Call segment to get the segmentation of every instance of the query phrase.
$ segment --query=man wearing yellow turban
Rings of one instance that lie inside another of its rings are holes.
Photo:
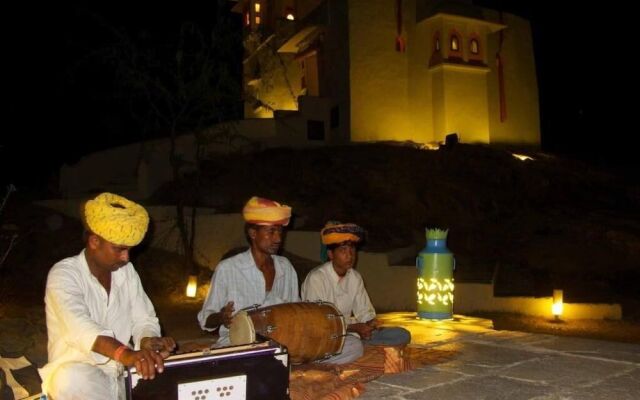
[[[82,214],[85,227],[85,247],[79,254],[56,263],[48,274],[45,297],[48,338],[48,363],[39,371],[43,381],[43,392],[54,400],[77,399],[92,399],[109,400],[125,398],[124,382],[122,378],[123,366],[135,367],[143,379],[153,379],[157,372],[163,372],[163,361],[175,347],[174,339],[161,336],[159,323],[153,307],[142,287],[139,276],[129,261],[129,250],[141,242],[147,230],[149,218],[143,207],[123,197],[109,193],[103,193],[85,203]],[[128,346],[133,338],[133,348]]]
[[[291,208],[269,199],[253,197],[243,207],[243,217],[245,221],[245,232],[250,245],[248,250],[220,262],[216,267],[207,296],[198,317],[202,330],[212,331],[220,327],[218,343],[222,345],[230,345],[228,328],[235,311],[255,305],[266,306],[299,301],[299,296],[297,275],[289,260],[277,254],[282,244],[284,227],[288,225],[291,217]]]
[[[380,345],[404,345],[409,343],[411,338],[410,333],[403,328],[395,327],[378,328],[376,320],[376,313],[365,288],[361,275],[354,269],[357,259],[357,247],[363,240],[365,236],[365,230],[355,224],[349,223],[345,224],[335,221],[331,221],[321,231],[321,237],[323,245],[327,246],[327,254],[330,260],[310,271],[302,285],[302,299],[309,301],[324,301],[333,303],[347,320],[347,328],[348,334],[341,354],[330,358],[325,362],[340,364],[351,362],[363,354],[363,344]]]

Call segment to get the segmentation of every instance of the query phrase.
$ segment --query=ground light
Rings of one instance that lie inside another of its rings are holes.
[[[535,160],[531,157],[526,155],[514,153],[511,153],[513,157],[522,161]]]
[[[197,275],[190,275],[188,279],[188,282],[186,290],[186,296],[192,298],[196,297],[197,289]]]
[[[558,289],[553,290],[552,312],[552,313],[556,321],[559,321],[563,311],[563,291]]]

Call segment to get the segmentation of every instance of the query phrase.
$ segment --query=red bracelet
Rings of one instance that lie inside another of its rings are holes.
[[[120,345],[115,351],[112,358],[116,361],[120,362],[120,358],[124,351],[129,349],[129,347],[125,345]]]

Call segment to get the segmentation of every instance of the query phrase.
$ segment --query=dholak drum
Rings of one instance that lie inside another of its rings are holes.
[[[346,324],[343,315],[337,310],[333,304],[326,302],[299,302],[281,304],[260,308],[255,307],[239,311],[233,318],[229,332],[231,344],[236,345],[254,342],[257,334],[270,338],[287,347],[292,364],[299,364],[330,357],[341,352],[344,344],[346,332]]]

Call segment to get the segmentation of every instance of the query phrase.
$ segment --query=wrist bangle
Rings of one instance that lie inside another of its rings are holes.
[[[128,346],[124,345],[120,345],[115,351],[112,358],[116,361],[120,362],[120,358],[124,352],[124,351],[129,349]]]

